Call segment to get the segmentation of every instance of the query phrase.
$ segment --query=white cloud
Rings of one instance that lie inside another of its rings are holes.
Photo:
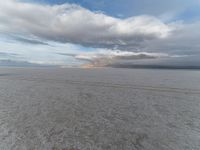
[[[104,66],[108,65],[113,64],[117,61],[129,60],[134,61],[134,60],[149,59],[165,58],[170,57],[172,57],[167,54],[163,53],[156,53],[138,52],[121,51],[119,50],[98,50],[94,52],[87,52],[79,54],[74,55],[68,54],[66,55],[70,55],[79,60],[83,60],[87,62],[89,62],[90,65],[95,66]]]
[[[18,2],[14,0],[8,0],[4,1],[0,1],[0,33],[9,34],[27,35],[28,36],[39,38],[43,40],[50,40],[65,43],[71,43],[78,44],[90,47],[99,47],[112,48],[116,47],[123,49],[129,48],[133,48],[137,45],[144,41],[154,39],[160,39],[168,37],[173,28],[169,25],[165,24],[156,18],[151,16],[142,16],[132,17],[125,19],[121,19],[108,16],[99,12],[93,12],[81,7],[77,5],[70,4],[56,5],[51,6],[49,5],[45,5],[29,3]]]
[[[200,26],[200,22],[197,21],[192,23],[186,24],[179,22],[180,23],[176,23],[172,26],[176,26],[177,30],[169,37],[171,38],[152,40],[151,42],[147,41],[143,43],[143,46],[146,47],[142,49],[145,51],[150,52],[153,50],[155,52],[165,52],[169,54],[186,55],[199,55],[200,53],[200,45],[199,41],[200,37],[200,29],[199,31]]]

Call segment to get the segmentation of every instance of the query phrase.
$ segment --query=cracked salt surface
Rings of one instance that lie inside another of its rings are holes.
[[[120,69],[108,69],[104,68],[87,70],[88,69],[63,69],[49,68],[43,69],[37,68],[0,68],[0,150],[200,150],[200,71],[176,70]]]

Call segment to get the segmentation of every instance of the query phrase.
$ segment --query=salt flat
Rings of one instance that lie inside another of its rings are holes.
[[[64,69],[54,68],[0,68],[0,150],[200,150],[200,71],[190,70],[170,70],[136,69],[113,69],[109,68],[87,69],[73,69],[68,68]]]

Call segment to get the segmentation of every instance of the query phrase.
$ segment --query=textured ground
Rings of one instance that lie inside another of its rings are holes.
[[[0,150],[200,150],[200,71],[176,70],[114,69],[57,69],[49,68],[43,69],[37,68],[0,68]]]

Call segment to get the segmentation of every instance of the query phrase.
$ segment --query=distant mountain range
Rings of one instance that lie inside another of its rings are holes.
[[[108,67],[119,68],[125,68],[140,69],[140,68],[143,69],[141,68],[148,69],[200,69],[200,66],[193,66],[181,65],[183,66],[179,65],[143,65],[127,64],[113,64],[115,65],[111,65]]]

